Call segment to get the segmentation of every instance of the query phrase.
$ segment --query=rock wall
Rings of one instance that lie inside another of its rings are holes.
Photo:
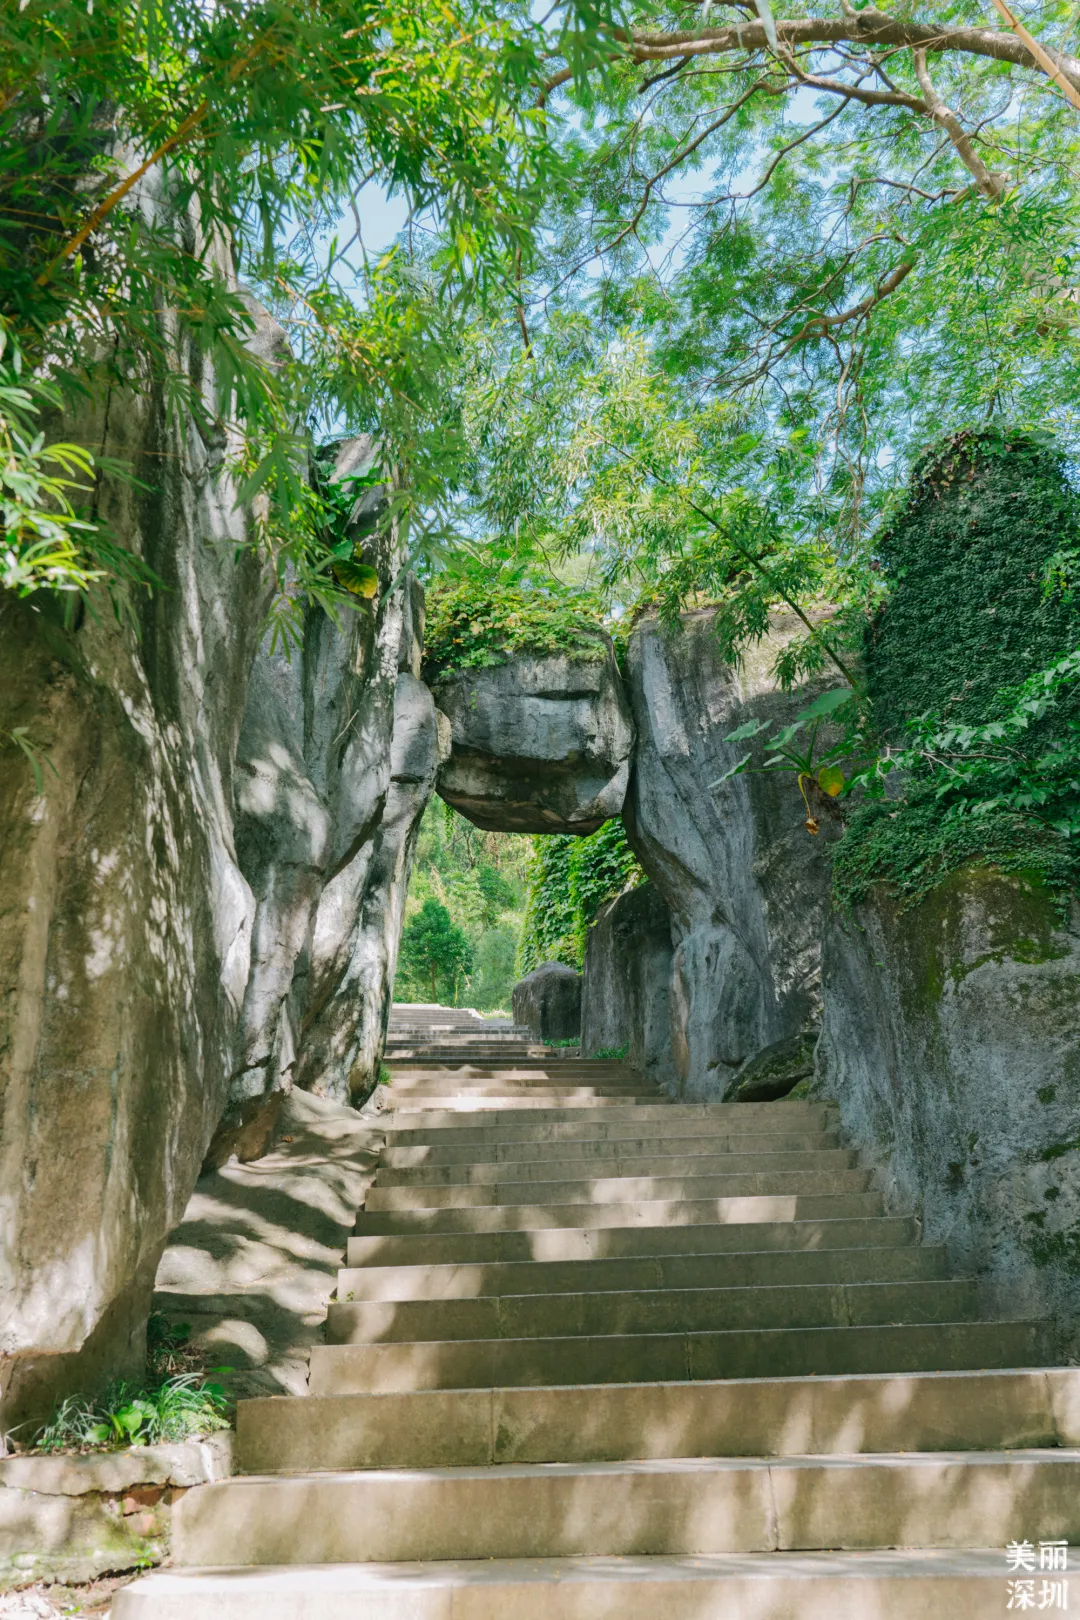
[[[270,1140],[280,1100],[293,1082],[346,1098],[373,1084],[381,1051],[397,935],[416,827],[435,777],[440,729],[430,696],[418,679],[423,600],[389,541],[375,560],[383,586],[378,605],[345,615],[340,630],[319,609],[308,612],[304,650],[290,662],[257,645],[271,590],[223,464],[230,445],[169,424],[160,398],[116,396],[78,432],[107,455],[131,464],[144,489],[102,479],[99,510],[115,536],[148,562],[166,588],[136,599],[137,625],[115,615],[104,600],[67,630],[46,604],[0,598],[0,736],[22,728],[51,762],[40,797],[30,770],[9,743],[0,770],[0,1381],[0,1427],[44,1417],[58,1395],[141,1373],[151,1288],[166,1237],[183,1213],[204,1158],[259,1154]],[[271,362],[283,339],[263,314],[254,342]],[[212,403],[214,386],[200,355],[180,355]],[[371,454],[355,442],[342,456]]]
[[[782,693],[770,671],[781,644],[803,629],[791,615],[774,615],[770,634],[748,650],[737,668],[722,661],[712,629],[711,610],[684,615],[681,630],[666,631],[653,619],[638,625],[630,639],[625,669],[637,737],[631,783],[623,813],[630,842],[671,914],[673,949],[670,984],[671,1047],[678,1093],[703,1099],[724,1097],[740,1067],[764,1047],[816,1020],[820,1003],[820,945],[829,903],[830,875],[824,847],[833,833],[832,806],[820,794],[814,807],[823,831],[815,838],[806,832],[806,809],[792,775],[743,774],[713,791],[709,786],[734,764],[747,747],[725,743],[724,736],[750,718],[788,722],[817,694],[818,686]]]
[[[596,655],[566,654],[549,657],[518,656],[503,665],[461,671],[434,683],[435,700],[452,725],[452,753],[439,774],[438,793],[451,805],[482,829],[509,832],[590,834],[621,811],[628,782],[633,734],[629,708],[609,637],[598,632]]]
[[[22,727],[52,763],[40,798],[30,771],[9,746],[0,771],[0,1224],[0,1414],[12,1422],[46,1409],[55,1393],[141,1368],[150,1289],[166,1235],[183,1211],[225,1099],[248,972],[255,903],[235,856],[232,820],[233,767],[258,625],[270,598],[255,556],[236,548],[248,537],[221,462],[226,447],[168,425],[161,400],[117,397],[81,431],[107,454],[130,462],[146,490],[102,480],[101,517],[161,577],[165,589],[136,599],[137,626],[116,617],[101,596],[69,631],[37,600],[0,599],[0,733]]]
[[[401,575],[403,555],[393,535],[378,540],[370,530],[376,494],[362,497],[353,515],[353,532],[381,581],[376,604],[362,603],[337,624],[314,605],[305,611],[302,651],[291,656],[263,642],[253,669],[237,762],[237,842],[239,863],[257,898],[253,958],[227,1109],[210,1150],[211,1162],[257,1156],[270,1140],[282,1101],[293,1084],[344,1101],[364,1095],[375,1082],[388,1013],[399,928],[419,820],[433,788],[440,748],[434,701],[417,676],[423,637],[423,593],[413,575]],[[339,446],[336,476],[365,471],[372,461],[371,440],[359,439]]]
[[[588,934],[583,971],[581,1030],[581,1055],[590,1057],[598,1051],[626,1048],[628,1061],[665,1089],[673,1090],[675,1077],[671,1044],[669,993],[673,952],[670,915],[656,885],[646,882],[603,906]]]
[[[891,1205],[920,1212],[926,1241],[947,1243],[953,1265],[992,1283],[1003,1315],[1045,1315],[1061,1332],[1063,1352],[1075,1358],[1080,1345],[1080,910],[1063,924],[1045,893],[1025,880],[970,867],[951,876],[922,903],[905,912],[879,893],[852,920],[830,919],[824,955],[824,1024],[818,1051],[818,1087],[838,1100],[845,1133],[878,1158]]]

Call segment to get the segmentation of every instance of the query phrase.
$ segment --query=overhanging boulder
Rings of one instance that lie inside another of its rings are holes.
[[[627,790],[634,731],[630,710],[609,637],[597,630],[594,649],[541,657],[518,654],[500,665],[456,671],[436,681],[435,702],[451,723],[453,751],[439,774],[437,791],[446,802],[482,829],[502,832],[590,834],[621,811]]]

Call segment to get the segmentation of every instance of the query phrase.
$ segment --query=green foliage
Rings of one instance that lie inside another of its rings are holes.
[[[449,576],[445,581],[437,580],[428,594],[424,657],[426,678],[436,681],[456,669],[486,667],[503,663],[520,652],[541,655],[568,652],[594,660],[604,659],[607,643],[600,632],[601,614],[600,603],[565,590],[559,591],[554,581],[545,589],[522,589],[518,584],[501,584],[474,577]]]
[[[596,1059],[612,1061],[626,1061],[629,1049],[627,1045],[619,1047],[607,1047],[598,1049],[591,1055]]]
[[[398,518],[442,496],[460,447],[439,398],[455,325],[470,298],[489,296],[530,257],[531,229],[554,161],[538,96],[553,45],[583,73],[604,56],[605,13],[573,1],[540,22],[514,0],[417,0],[359,8],[349,0],[218,0],[211,6],[168,0],[27,0],[4,8],[0,28],[0,324],[7,346],[0,441],[7,504],[5,573],[22,589],[84,589],[93,579],[124,583],[140,572],[108,542],[89,490],[102,465],[85,447],[47,441],[25,425],[43,400],[84,415],[118,393],[142,393],[193,419],[206,443],[221,446],[253,521],[253,540],[273,555],[282,587],[343,604],[323,542],[323,505],[304,475],[316,426],[376,423]],[[393,254],[374,265],[364,250],[358,196],[371,179],[404,196],[442,236],[417,275]],[[219,269],[222,243],[230,246],[238,275],[275,309],[296,355],[255,356],[245,345],[254,325],[246,301]],[[218,396],[208,396],[202,355],[212,361]]]
[[[34,1438],[31,1450],[48,1453],[115,1449],[180,1441],[230,1427],[230,1403],[222,1385],[194,1373],[179,1373],[148,1385],[134,1385],[115,1380],[98,1400],[73,1395],[62,1400],[51,1420]]]
[[[643,880],[644,874],[627,842],[622,821],[616,818],[605,823],[595,834],[582,838],[569,835],[539,835],[534,838],[529,867],[528,898],[518,954],[519,973],[526,974],[545,961],[560,961],[579,969],[582,964],[587,933],[602,904]]]
[[[1049,564],[1080,539],[1077,497],[1066,480],[1061,452],[1042,435],[988,431],[957,435],[916,466],[909,498],[876,546],[889,581],[889,596],[868,632],[866,650],[867,679],[877,727],[887,736],[902,739],[904,722],[927,714],[978,725],[993,721],[1012,703],[1011,688],[1071,650],[1077,638],[1075,606],[1044,584]]]
[[[458,1005],[468,1004],[486,1012],[507,1006],[516,975],[514,965],[523,904],[525,857],[530,842],[525,837],[481,832],[440,800],[433,799],[422,818],[405,911],[407,923],[417,916],[427,899],[438,900],[467,939],[472,955],[472,967],[450,988]],[[430,1000],[430,981],[422,982],[400,969],[393,991],[397,1000]]]
[[[465,934],[452,920],[446,907],[433,898],[423,902],[418,914],[407,923],[402,934],[399,957],[400,970],[406,980],[430,988],[430,1000],[437,1003],[442,997],[454,1004],[460,978],[470,972],[473,966],[473,953]]]

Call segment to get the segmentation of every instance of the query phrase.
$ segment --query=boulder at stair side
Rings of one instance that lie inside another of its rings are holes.
[[[736,1102],[768,1102],[786,1097],[799,1082],[810,1078],[814,1071],[814,1053],[819,1031],[815,1030],[796,1034],[771,1043],[745,1064],[725,1100]]]
[[[513,991],[512,1008],[515,1023],[527,1026],[536,1039],[547,1042],[573,1039],[579,1035],[581,1024],[581,975],[564,963],[549,962],[541,965],[515,986]]]
[[[627,790],[633,734],[630,710],[609,638],[598,630],[595,650],[548,656],[516,655],[500,665],[456,671],[434,682],[436,705],[450,719],[453,751],[439,774],[438,791],[444,800],[482,829],[508,832],[589,834],[621,811]]]

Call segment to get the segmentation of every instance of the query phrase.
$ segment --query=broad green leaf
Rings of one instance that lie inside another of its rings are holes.
[[[846,780],[843,772],[838,765],[826,765],[819,770],[817,776],[818,786],[831,797],[836,797],[842,792]]]

